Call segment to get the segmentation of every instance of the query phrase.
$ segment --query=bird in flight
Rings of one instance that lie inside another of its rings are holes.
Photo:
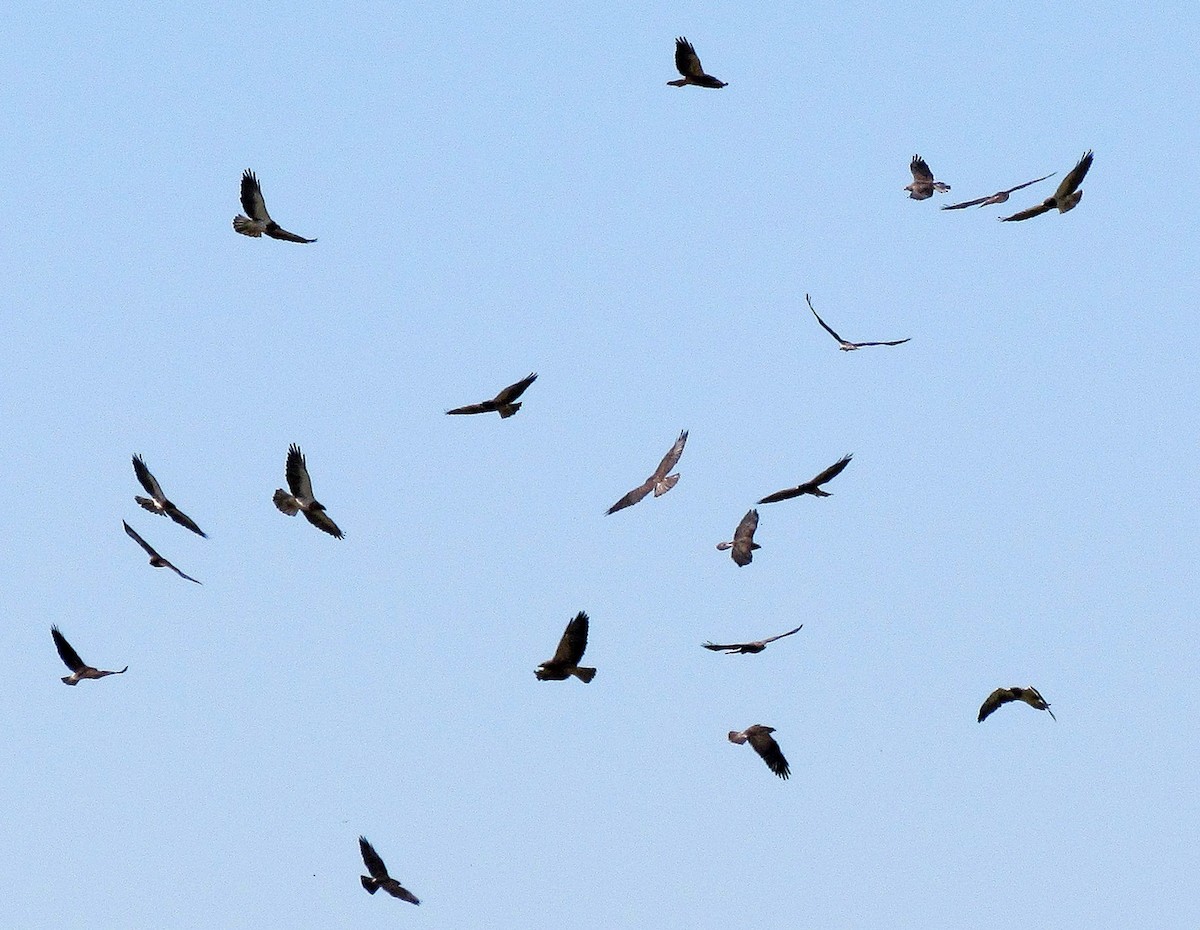
[[[131,528],[127,522],[123,521],[125,532],[142,547],[149,556],[149,563],[154,567],[167,567],[184,579],[199,584],[203,584],[196,579],[184,573],[170,562],[164,558],[135,531]]]
[[[688,437],[688,430],[683,430],[673,446],[663,458],[654,473],[640,486],[630,491],[605,512],[610,515],[637,503],[653,490],[655,497],[661,496],[675,486],[679,479],[679,474],[669,475],[681,456]]]
[[[978,205],[979,207],[1007,202],[1011,193],[1052,177],[1054,173],[1039,178],[993,194],[988,196],[956,204],[942,206],[941,210],[956,210]]]
[[[1083,194],[1079,187],[1091,166],[1094,154],[1089,150],[1083,155],[1075,166],[1062,181],[1053,195],[1038,205],[1007,217],[1002,217],[1000,221],[1022,221],[1057,208],[1060,213],[1068,212],[1078,204]]]
[[[732,549],[731,557],[738,566],[744,566],[750,563],[753,557],[752,550],[762,548],[752,540],[758,524],[759,518],[756,510],[751,509],[742,519],[736,529],[733,540],[718,543],[716,548],[721,551]]]
[[[807,494],[819,497],[826,497],[831,496],[829,492],[824,491],[820,486],[829,481],[841,473],[852,458],[852,454],[848,454],[809,481],[792,488],[779,491],[769,495],[758,501],[759,504],[778,502]]]
[[[783,779],[789,778],[790,770],[787,761],[775,739],[770,735],[776,731],[772,727],[756,724],[743,731],[730,731],[727,736],[730,742],[740,745],[748,741],[774,774]]]
[[[360,851],[366,868],[370,874],[361,876],[362,887],[372,896],[381,888],[392,896],[419,906],[419,899],[388,874],[386,866],[371,844],[364,836],[359,836]]]
[[[327,514],[324,506],[314,498],[311,481],[306,466],[305,458],[297,444],[291,444],[287,456],[285,472],[290,494],[281,489],[274,491],[273,500],[278,509],[285,514],[294,515],[301,510],[308,521],[319,529],[339,539],[345,537],[342,532]]]
[[[1044,710],[1048,712],[1052,719],[1056,719],[1048,704],[1036,689],[1031,686],[1024,687],[999,688],[992,692],[980,707],[978,718],[978,722],[982,722],[1002,705],[1015,701],[1021,701],[1026,703],[1037,710]]]
[[[117,674],[122,674],[127,671],[128,666],[118,671],[99,670],[84,663],[56,626],[52,626],[52,635],[57,651],[65,665],[71,670],[72,674],[61,679],[65,684],[73,686],[83,679],[96,679]]]
[[[689,84],[697,86],[716,89],[724,87],[727,83],[705,73],[692,44],[685,37],[678,37],[676,41],[675,60],[677,69],[683,78],[666,82],[671,86],[682,87]]]
[[[233,221],[233,227],[238,233],[252,237],[260,237],[264,234],[272,238],[301,243],[314,243],[317,239],[308,239],[283,229],[269,216],[258,180],[252,170],[246,169],[242,177],[240,196],[242,207],[247,215],[237,215]]]
[[[522,404],[516,401],[537,378],[537,373],[530,373],[527,377],[501,390],[493,399],[470,405],[460,407],[445,411],[450,415],[498,412],[501,418],[507,418],[512,416],[521,408]]]
[[[572,675],[587,683],[594,679],[597,669],[579,666],[587,646],[589,627],[589,619],[587,614],[581,611],[569,622],[559,643],[554,657],[538,666],[534,673],[538,680],[565,680]]]
[[[181,511],[166,497],[157,481],[148,469],[141,455],[136,453],[132,459],[134,471],[139,482],[151,497],[150,499],[135,495],[135,501],[146,510],[161,515],[165,515],[178,524],[207,539],[207,534],[202,531],[193,520]]]
[[[810,297],[806,294],[806,300],[813,314],[821,326],[837,340],[842,351],[851,351],[870,346],[894,346],[910,341],[911,337],[899,340],[889,341],[863,342],[856,343],[845,340],[823,321],[813,307]]]
[[[704,648],[714,651],[722,651],[726,654],[755,654],[763,652],[766,645],[779,639],[792,635],[802,629],[803,624],[787,632],[761,640],[747,643],[727,644],[716,644],[708,641],[702,644]]]
[[[949,185],[935,179],[925,160],[918,155],[914,155],[910,163],[910,169],[913,179],[912,183],[903,189],[908,190],[910,199],[921,200],[930,198],[934,192],[946,192],[951,189]]]

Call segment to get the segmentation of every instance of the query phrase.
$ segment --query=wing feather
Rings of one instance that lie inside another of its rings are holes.
[[[810,485],[819,486],[829,481],[841,473],[849,463],[852,458],[852,454],[848,454],[813,478],[809,483]]]
[[[334,537],[340,539],[344,538],[344,534],[324,510],[305,509],[303,512],[305,517],[312,525]]]
[[[308,503],[314,500],[310,476],[307,470],[305,458],[297,444],[292,443],[289,448],[285,469],[286,479],[291,493],[300,501]]]
[[[616,512],[632,506],[639,502],[648,495],[654,486],[655,482],[652,479],[644,484],[630,491],[606,511],[607,516]]]
[[[536,372],[531,372],[528,376],[513,384],[505,388],[498,393],[492,402],[497,407],[508,404],[520,397],[531,384],[536,380],[537,376]]]
[[[677,69],[683,77],[698,78],[704,76],[704,70],[692,44],[685,37],[677,37],[676,42],[675,60]]]
[[[1041,204],[1009,216],[1000,218],[1000,221],[1008,222],[1013,221],[1022,221],[1042,214],[1054,208],[1055,204],[1054,198],[1049,198]]]
[[[142,486],[153,498],[161,503],[166,503],[166,498],[159,484],[145,464],[141,454],[135,454],[132,460],[136,478]]]
[[[559,643],[551,663],[558,666],[569,667],[577,666],[582,659],[586,649],[589,629],[589,619],[586,612],[581,611],[569,622]]]
[[[1056,191],[1055,198],[1059,200],[1064,200],[1069,196],[1079,187],[1091,166],[1093,159],[1093,154],[1090,149],[1082,156],[1078,162],[1062,181]]]
[[[372,877],[378,880],[382,880],[389,877],[385,864],[365,836],[359,836],[360,850],[365,866]]]
[[[656,481],[662,481],[679,461],[688,437],[688,430],[683,430],[668,453],[664,456],[651,479]]]
[[[127,522],[123,521],[123,525],[126,533],[152,558],[161,558],[154,548],[147,543]]]
[[[52,626],[52,636],[61,659],[71,672],[76,672],[87,667],[73,648],[67,641],[56,626]]]
[[[447,415],[477,414],[482,413],[495,412],[497,408],[494,401],[488,401],[486,402],[459,407],[445,411]]]
[[[811,311],[821,326],[840,343],[845,342],[833,329],[827,325],[817,313],[811,302],[810,296],[807,293],[805,296]]]
[[[267,210],[259,182],[253,171],[246,169],[243,174],[241,181],[240,199],[243,209],[247,216],[256,221],[266,223],[273,222]]]

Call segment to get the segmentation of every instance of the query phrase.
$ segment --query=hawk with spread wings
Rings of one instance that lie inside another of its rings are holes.
[[[317,239],[308,239],[283,229],[270,216],[267,210],[259,182],[253,171],[246,169],[242,177],[240,196],[242,207],[246,215],[240,214],[233,219],[233,227],[238,233],[251,237],[260,237],[264,234],[272,238],[300,243],[314,243]]]
[[[790,631],[757,641],[745,643],[727,644],[716,644],[708,641],[702,644],[704,648],[714,651],[722,651],[726,654],[758,654],[765,650],[767,644],[791,635],[799,631],[803,625],[797,627]]]
[[[949,185],[935,179],[933,174],[925,160],[918,155],[914,155],[910,163],[910,171],[914,180],[903,189],[908,190],[910,199],[921,200],[930,198],[934,192],[946,192],[951,189]]]
[[[942,206],[941,210],[955,210],[975,206],[984,206],[1006,202],[1012,193],[1016,191],[1040,182],[1054,175],[1052,173],[1005,190],[1000,191],[988,196],[956,204]]]
[[[684,430],[650,477],[643,484],[629,492],[605,512],[609,515],[632,506],[640,501],[653,490],[655,498],[661,496],[675,486],[679,479],[679,474],[669,475],[681,456],[688,437],[688,431]]]
[[[851,351],[870,346],[893,346],[909,342],[911,337],[899,340],[889,341],[861,342],[857,343],[846,341],[829,326],[823,320],[817,313],[808,294],[804,295],[811,311],[821,326],[832,336],[837,340],[842,351]]]
[[[978,722],[982,722],[997,709],[1004,704],[1016,701],[1022,701],[1037,710],[1044,710],[1048,712],[1052,719],[1056,719],[1048,704],[1036,689],[1031,687],[1023,687],[999,688],[992,692],[981,706],[978,715]]]
[[[199,584],[203,584],[196,579],[184,573],[163,557],[134,530],[127,522],[123,521],[125,532],[149,555],[149,562],[154,568],[163,567],[168,568],[184,579]]]
[[[769,495],[758,501],[759,504],[778,502],[807,494],[819,497],[827,497],[832,495],[828,492],[824,491],[820,486],[831,480],[842,472],[852,458],[852,454],[848,454],[810,480],[795,487],[779,491]]]
[[[753,558],[752,551],[762,548],[752,540],[759,521],[757,510],[751,509],[742,519],[737,527],[732,541],[725,541],[717,544],[716,548],[721,551],[732,549],[731,557],[738,566],[744,566],[750,563]]]
[[[1080,159],[1076,165],[1061,182],[1054,194],[1038,205],[1007,217],[1002,217],[1000,221],[1022,221],[1057,208],[1061,214],[1073,210],[1083,196],[1083,192],[1079,187],[1091,166],[1094,155],[1090,149]]]
[[[419,899],[388,874],[386,866],[371,844],[364,836],[359,836],[360,852],[369,875],[360,876],[362,887],[373,896],[379,888],[399,899],[417,905],[421,904]]]
[[[52,636],[59,655],[72,674],[61,679],[65,684],[73,686],[78,684],[79,680],[90,679],[96,679],[112,675],[126,673],[128,666],[118,671],[99,670],[84,663],[56,626],[52,626]]]
[[[789,766],[777,742],[771,735],[775,731],[772,727],[756,724],[743,731],[730,731],[727,736],[730,742],[741,745],[748,741],[774,774],[783,779],[788,779],[790,774]]]
[[[300,511],[312,525],[338,539],[344,538],[344,534],[327,514],[323,505],[315,499],[304,456],[297,444],[291,444],[287,455],[285,472],[290,494],[282,489],[277,489],[273,496],[273,500],[278,509],[285,514],[293,515]]]
[[[519,381],[504,388],[493,399],[474,404],[451,409],[445,412],[449,415],[459,415],[498,412],[501,418],[507,418],[512,416],[521,408],[522,403],[516,401],[537,378],[536,371]]]
[[[193,520],[181,511],[166,497],[157,481],[145,464],[141,454],[135,454],[132,459],[134,471],[138,481],[152,497],[148,498],[135,495],[135,501],[147,511],[168,517],[178,524],[207,539],[207,534],[202,531]]]
[[[569,622],[559,643],[554,657],[538,666],[534,673],[538,680],[564,680],[573,675],[585,683],[590,682],[595,676],[597,668],[579,666],[586,649],[589,629],[589,619],[587,614],[581,611]]]
[[[678,37],[676,41],[675,60],[677,69],[683,78],[666,82],[671,86],[681,87],[689,84],[702,87],[717,89],[727,86],[727,82],[721,81],[705,72],[692,44],[685,37]]]

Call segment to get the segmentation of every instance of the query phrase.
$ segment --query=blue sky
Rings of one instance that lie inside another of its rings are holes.
[[[7,920],[16,928],[422,927],[803,927],[1196,926],[1197,658],[1196,272],[1197,12],[1193,4],[979,7],[937,3],[870,9],[588,5],[234,5],[135,14],[116,4],[60,13],[18,3],[0,64],[11,131],[0,154],[5,250],[0,497],[10,518],[2,645],[10,682],[0,783],[11,830],[0,854]],[[715,549],[757,498],[811,476],[849,451],[855,457],[828,497],[762,506],[755,562],[741,570]],[[271,506],[290,442],[305,449],[316,492],[347,536],[338,542]],[[274,219],[316,245],[245,239],[231,230],[242,169],[256,170]],[[593,683],[535,681],[570,616],[590,613]],[[995,219],[1043,199],[1086,149],[1096,152],[1079,209],[1011,225]],[[608,518],[605,508],[646,477],[683,428],[691,431],[675,490]],[[135,506],[134,452],[211,538],[203,540]],[[366,834],[421,908],[361,891],[358,834]],[[444,409],[482,399],[536,369],[517,417],[447,418]],[[68,690],[48,632],[56,623],[88,662],[129,673]],[[726,731],[771,724],[793,770],[783,783]],[[688,36],[723,90],[672,89],[674,36]],[[978,725],[977,707],[995,686],[1036,685],[1059,719],[1015,704]],[[827,323],[854,340],[913,337],[905,346],[842,354],[807,312],[806,291]],[[802,623],[803,631],[756,656],[716,656],[699,643],[764,637]],[[915,151],[953,191],[918,204],[904,194]],[[120,527],[123,518],[203,587],[151,569]],[[943,213],[937,208],[1053,172],[1002,206]]]

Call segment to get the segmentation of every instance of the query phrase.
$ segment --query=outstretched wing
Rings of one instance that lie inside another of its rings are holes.
[[[340,539],[344,538],[344,534],[327,514],[323,509],[319,510],[308,509],[303,511],[305,517],[312,525],[336,538]]]
[[[154,548],[147,543],[127,522],[123,521],[123,525],[126,533],[136,542],[140,545],[147,554],[153,559],[161,557]]]
[[[950,205],[942,205],[941,210],[955,210],[983,204],[992,200],[996,195],[994,194],[968,201]]]
[[[675,61],[677,69],[683,77],[700,78],[705,73],[692,44],[685,37],[677,37],[676,42]]]
[[[632,506],[640,501],[648,495],[656,483],[652,479],[644,484],[630,491],[606,511],[606,515],[610,515],[618,511]]]
[[[1049,198],[1041,204],[1009,216],[1000,218],[1001,221],[1022,221],[1043,214],[1055,207],[1055,202],[1054,198]]]
[[[981,706],[977,718],[978,722],[982,722],[1003,704],[1016,700],[1016,697],[1010,688],[998,688],[991,693]]]
[[[586,649],[589,627],[589,619],[586,612],[580,611],[568,624],[561,639],[551,663],[558,666],[567,667],[575,667],[581,661]]]
[[[163,561],[166,567],[170,568],[172,570],[183,579],[202,585],[202,582],[184,573],[173,564],[164,559]]]
[[[528,376],[517,382],[505,388],[497,394],[492,403],[498,407],[511,403],[521,396],[528,387],[536,380],[537,376],[536,372],[532,372]]]
[[[751,745],[769,767],[773,773],[782,779],[787,779],[790,774],[789,766],[777,742],[765,728],[751,727],[746,731],[746,735]]]
[[[1068,197],[1079,187],[1091,166],[1093,159],[1093,154],[1090,149],[1081,157],[1079,161],[1063,180],[1056,191],[1055,198],[1061,201]]]
[[[724,651],[741,649],[746,644],[717,644],[707,641],[701,645],[707,649],[714,651]]]
[[[778,502],[799,496],[804,493],[805,485],[795,487],[786,489],[775,492],[759,500],[757,504],[764,504]]]
[[[867,342],[855,343],[854,345],[859,348],[863,347],[880,346],[893,346],[901,344],[911,340],[911,336],[905,339],[890,341]]]
[[[247,216],[256,221],[269,224],[272,220],[267,210],[259,182],[253,171],[246,169],[242,175],[240,196],[242,207]]]
[[[914,155],[910,163],[910,169],[914,182],[931,184],[934,180],[933,174],[924,159],[918,155]]]
[[[360,849],[364,864],[371,876],[379,881],[389,877],[385,864],[365,836],[359,836]]]
[[[776,635],[765,639],[761,641],[764,644],[770,643],[785,637],[792,635],[802,629],[803,623],[801,625],[787,632]]]
[[[759,516],[756,510],[751,509],[742,519],[735,531],[731,556],[738,566],[744,566],[752,562],[753,537],[759,521]]]
[[[652,476],[652,481],[660,481],[665,478],[677,463],[681,456],[688,437],[688,430],[683,430],[669,452],[663,458]]]
[[[446,415],[474,414],[492,412],[497,409],[494,400],[481,403],[468,405],[452,409],[446,411]]]
[[[817,313],[811,302],[811,299],[807,293],[805,296],[811,311],[821,326],[841,344],[845,341],[833,329],[827,325]]]
[[[141,454],[135,454],[132,460],[135,473],[137,479],[144,489],[157,501],[161,503],[166,502],[166,498],[160,486],[145,464]]]
[[[317,241],[315,238],[306,238],[282,228],[277,223],[271,223],[264,231],[267,236],[275,239],[300,243],[313,243]]]
[[[52,626],[52,636],[60,657],[69,670],[75,672],[87,667],[56,626]]]
[[[813,478],[809,483],[809,485],[818,487],[829,481],[841,473],[851,460],[853,454],[848,454]]]
[[[312,489],[311,480],[307,470],[305,458],[298,446],[294,443],[290,445],[286,461],[285,471],[287,483],[292,494],[301,501],[306,503],[314,500]]]
[[[199,528],[193,520],[172,504],[165,510],[168,517],[178,524],[207,539],[207,534]]]
[[[1045,180],[1053,176],[1054,172],[1052,173],[1008,189],[1003,193],[1009,194]]]

